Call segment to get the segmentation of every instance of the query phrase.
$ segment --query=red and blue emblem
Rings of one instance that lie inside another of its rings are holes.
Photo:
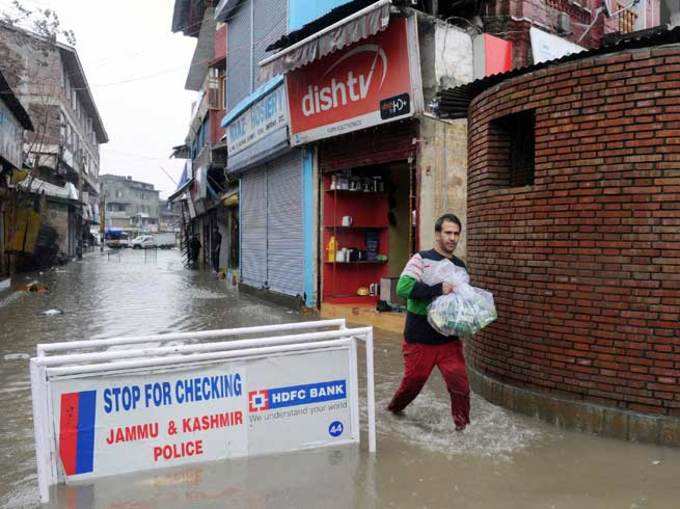
[[[66,475],[73,475],[93,472],[96,405],[96,390],[61,394],[59,445],[60,456]]]
[[[268,410],[269,408],[269,394],[268,390],[260,390],[258,391],[253,391],[249,392],[249,412],[252,413]]]

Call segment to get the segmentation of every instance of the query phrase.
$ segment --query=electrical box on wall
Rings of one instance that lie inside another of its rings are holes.
[[[392,307],[402,307],[406,306],[405,300],[397,294],[397,285],[399,278],[397,277],[389,277],[387,278],[381,278],[380,283],[380,300],[385,302]]]

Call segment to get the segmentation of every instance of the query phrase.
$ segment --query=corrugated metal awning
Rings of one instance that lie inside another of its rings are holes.
[[[632,49],[641,49],[656,46],[680,43],[680,26],[670,30],[665,27],[661,27],[652,31],[643,31],[637,34],[630,34],[624,39],[615,40],[612,44],[590,50],[577,53],[572,53],[557,59],[514,69],[508,72],[491,75],[457,87],[443,90],[438,93],[438,114],[440,118],[454,119],[467,117],[469,105],[474,98],[486,90],[506,80],[538,71],[545,68],[600,55]]]
[[[325,56],[386,29],[389,24],[391,0],[380,0],[299,41],[260,62],[262,76],[272,76],[285,73],[308,64]]]
[[[186,199],[185,192],[190,188],[194,181],[193,179],[189,179],[171,195],[167,198],[169,202],[181,201]]]

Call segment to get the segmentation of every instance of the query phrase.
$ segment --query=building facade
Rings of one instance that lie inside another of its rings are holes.
[[[181,205],[178,203],[171,202],[167,200],[160,200],[159,205],[160,210],[159,229],[164,232],[172,232],[179,233],[181,230]]]
[[[288,117],[282,76],[261,74],[258,63],[267,55],[267,47],[287,32],[289,19],[289,2],[285,0],[259,1],[248,0],[217,11],[217,18],[227,22],[227,114],[223,120],[228,144],[227,174],[239,181],[240,229],[240,249],[239,280],[243,287],[312,307],[316,305],[317,293],[316,283],[317,263],[315,252],[316,235],[313,214],[304,212],[314,210],[315,184],[314,155],[309,149],[292,147],[288,135]]]
[[[611,13],[598,2],[460,2],[456,7],[442,2],[249,0],[194,3],[176,2],[176,11],[203,21],[193,24],[201,48],[199,25],[204,26],[206,9],[213,9],[214,18],[225,27],[225,116],[222,122],[227,144],[226,175],[239,181],[239,279],[243,287],[293,298],[307,306],[324,308],[324,304],[374,307],[379,297],[371,292],[384,277],[396,277],[411,253],[432,244],[434,219],[444,211],[453,211],[464,219],[467,211],[467,120],[438,116],[438,91],[552,56],[553,42],[558,41],[558,56],[599,44]],[[646,2],[654,19],[655,2]],[[192,163],[194,185],[200,177]],[[368,48],[381,47],[372,58]],[[466,238],[460,243],[464,258]],[[329,314],[341,311],[327,306]]]
[[[145,183],[133,180],[130,176],[123,176],[104,174],[101,178],[101,203],[104,209],[104,222],[105,228],[120,229],[132,235],[141,233],[158,232],[160,228],[161,209],[158,190],[155,190],[153,184]]]
[[[319,261],[315,268],[317,293],[316,304],[323,316],[351,316],[351,320],[378,323],[373,316],[380,297],[378,289],[383,278],[397,278],[412,253],[432,243],[435,217],[447,210],[465,217],[466,141],[465,121],[446,121],[433,116],[435,95],[445,84],[465,84],[474,78],[473,33],[439,19],[426,9],[412,9],[403,2],[329,2],[315,11],[321,17],[304,19],[305,23],[278,40],[268,49],[276,51],[260,61],[261,75],[283,75],[288,114],[289,143],[296,149],[308,151],[313,169],[309,210],[315,234],[311,256]],[[301,18],[306,2],[289,2],[293,24]],[[404,316],[396,315],[397,330]]]
[[[16,245],[20,244],[23,251],[25,244],[25,232],[22,240],[15,235],[21,222],[16,220],[20,192],[16,189],[16,184],[28,174],[23,170],[24,162],[23,146],[25,130],[32,131],[33,125],[28,113],[16,96],[0,71],[0,291],[5,290],[7,278],[13,271],[13,265],[12,254]],[[36,214],[26,215],[24,220],[28,221]]]
[[[181,205],[180,225],[184,248],[188,251],[189,239],[194,237],[199,240],[201,247],[196,261],[199,266],[221,272],[233,271],[238,265],[238,259],[231,253],[237,244],[238,228],[238,201],[232,198],[237,194],[237,181],[228,179],[225,170],[227,159],[227,147],[223,129],[220,124],[224,115],[227,98],[226,83],[226,60],[228,33],[227,24],[216,21],[213,1],[202,1],[176,0],[174,8],[172,31],[196,38],[196,46],[185,85],[185,89],[197,92],[196,100],[193,105],[188,133],[184,143],[173,149],[175,157],[187,159],[187,163],[178,189],[169,199]]]
[[[513,67],[517,68],[558,57],[573,50],[599,48],[606,33],[629,33],[657,26],[661,23],[661,0],[581,0],[577,1],[565,0],[493,0],[485,3],[480,15],[481,24],[485,33],[493,34],[512,42],[512,53]],[[542,52],[537,47],[543,45],[547,50]],[[550,34],[560,38],[547,37],[543,34]]]
[[[48,229],[40,237],[39,248],[46,252],[57,252],[60,257],[68,258],[80,253],[90,234],[90,226],[99,222],[99,168],[100,164],[99,145],[107,142],[108,138],[75,48],[58,42],[48,41],[38,35],[0,23],[0,68],[35,122],[35,130],[25,137],[23,150],[27,155],[26,163],[32,177],[25,182],[27,192],[38,192],[46,196],[45,224],[40,227]],[[58,224],[50,226],[51,219],[55,219]],[[43,240],[50,245],[40,245]],[[62,223],[69,226],[61,228]]]

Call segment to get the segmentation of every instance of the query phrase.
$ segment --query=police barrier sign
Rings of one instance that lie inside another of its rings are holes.
[[[299,449],[342,439],[356,440],[351,424],[351,411],[347,395],[350,388],[348,348],[342,350],[326,351],[226,363],[184,371],[156,374],[124,375],[57,380],[51,387],[54,427],[58,432],[58,452],[66,477],[89,478],[188,463]],[[330,424],[337,421],[343,424],[344,432],[335,436],[328,431]]]
[[[289,343],[282,343],[281,336],[273,339],[277,346],[237,349],[239,341],[223,343],[228,350],[220,352],[221,342],[173,348],[190,354],[178,358],[165,355],[168,348],[146,350],[158,354],[157,358],[122,360],[120,356],[131,357],[125,351],[106,354],[78,354],[71,356],[77,364],[70,365],[66,357],[39,357],[32,360],[35,426],[44,426],[43,416],[52,421],[48,438],[36,428],[36,442],[40,467],[42,449],[48,449],[52,464],[41,469],[51,482],[81,480],[130,472],[245,456],[283,452],[359,441],[359,419],[355,332],[368,329],[345,329],[341,331],[295,335]],[[107,363],[82,364],[83,359],[103,359],[114,357]],[[46,408],[40,405],[41,394],[45,396]],[[308,336],[322,336],[318,342]]]

